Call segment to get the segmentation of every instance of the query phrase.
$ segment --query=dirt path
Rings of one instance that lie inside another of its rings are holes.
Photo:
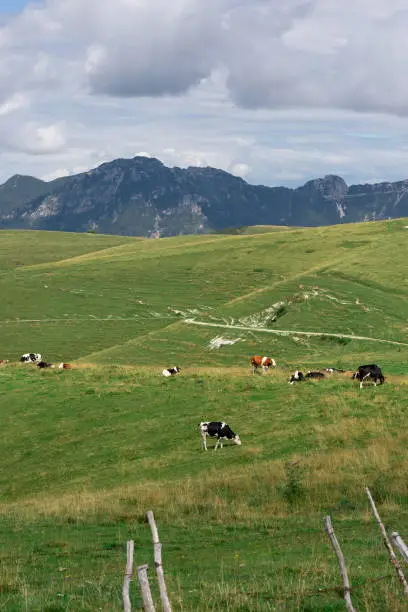
[[[355,340],[367,341],[392,344],[393,345],[408,346],[408,343],[368,337],[346,334],[326,332],[315,332],[292,330],[273,330],[266,328],[258,328],[235,325],[228,325],[228,324],[201,322],[191,318],[186,318],[183,323],[200,326],[248,331],[255,332],[269,333],[277,335],[292,335],[315,336],[330,336]]]

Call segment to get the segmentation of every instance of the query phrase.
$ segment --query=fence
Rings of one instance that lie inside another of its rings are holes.
[[[366,491],[373,514],[379,526],[385,546],[403,589],[403,596],[408,599],[408,584],[402,569],[395,554],[392,544],[397,548],[405,562],[408,563],[408,547],[397,532],[393,532],[390,541],[383,524],[370,491],[367,487]],[[160,593],[161,605],[163,612],[171,612],[171,606],[167,592],[162,561],[162,545],[159,539],[158,531],[153,512],[148,510],[147,518],[152,534],[155,567]],[[324,521],[324,527],[338,560],[343,586],[345,605],[348,612],[356,612],[352,602],[351,595],[354,589],[350,585],[346,564],[341,548],[334,531],[330,516],[325,516]],[[134,541],[127,541],[127,560],[122,592],[123,596],[123,606],[125,612],[131,612],[130,586],[133,570]],[[144,608],[145,612],[155,612],[155,607],[150,588],[148,573],[149,566],[145,564],[137,567],[137,574]],[[316,592],[338,591],[340,587],[334,586]],[[390,578],[393,574],[372,579],[373,582]]]

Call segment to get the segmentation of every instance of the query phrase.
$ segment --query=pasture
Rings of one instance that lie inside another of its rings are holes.
[[[344,610],[337,564],[323,529],[323,515],[330,514],[348,564],[356,609],[370,611],[407,609],[365,497],[364,486],[370,486],[386,526],[408,539],[407,430],[407,330],[406,220],[310,229],[259,228],[249,234],[190,236],[154,241],[105,236],[0,231],[0,357],[13,362],[0,368],[1,468],[0,475],[0,610],[120,610],[127,538],[135,539],[135,564],[153,563],[150,531],[144,520],[146,510],[154,509],[160,533],[168,589],[174,610]],[[345,375],[288,385],[290,371],[337,367],[349,370],[370,362],[381,364],[387,380],[382,387],[362,389]],[[201,452],[200,420],[220,420],[227,421],[242,439],[242,447],[224,445],[223,450]],[[70,371],[44,370],[15,362],[26,351],[39,351],[47,361],[71,361],[76,367]],[[251,374],[250,354],[270,354],[279,364],[265,376]],[[216,334],[240,341],[212,351],[207,345]],[[158,376],[163,368],[176,365],[183,367],[181,375],[168,379]],[[275,330],[310,331],[319,335],[274,335]],[[141,604],[136,580],[130,586],[135,609]],[[335,337],[336,333],[367,338],[363,340]]]

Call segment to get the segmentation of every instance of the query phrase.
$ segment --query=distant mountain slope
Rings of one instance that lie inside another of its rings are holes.
[[[342,223],[408,216],[408,181],[348,186],[341,177],[331,175],[311,181],[298,188],[254,186],[226,172],[212,168],[168,168],[155,158],[136,157],[132,159],[120,159],[105,163],[94,170],[48,183],[29,177],[15,176],[0,187],[0,227],[55,230],[78,232],[94,230],[100,233],[154,237],[211,232],[231,227],[258,225],[320,226]]]

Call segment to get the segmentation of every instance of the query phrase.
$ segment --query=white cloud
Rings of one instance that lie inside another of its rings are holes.
[[[18,93],[14,94],[2,104],[0,104],[0,116],[4,116],[21,109],[27,106],[29,103],[27,96],[22,94]]]
[[[18,130],[12,132],[9,136],[9,146],[15,150],[30,154],[41,155],[56,153],[62,150],[66,143],[64,124],[38,125],[34,123],[27,123]]]
[[[234,163],[233,165],[228,168],[229,172],[234,175],[243,178],[247,177],[251,170],[250,166],[248,164],[244,163]]]
[[[77,167],[87,169],[112,158],[132,156],[145,151],[171,165],[214,165],[255,182],[295,184],[331,171],[343,175],[349,183],[386,176],[391,180],[407,176],[408,84],[404,76],[408,49],[406,0],[250,0],[85,0],[42,0],[0,23],[0,141],[1,173],[3,180],[15,172],[29,172],[41,176],[57,176],[59,172],[73,173]]]

